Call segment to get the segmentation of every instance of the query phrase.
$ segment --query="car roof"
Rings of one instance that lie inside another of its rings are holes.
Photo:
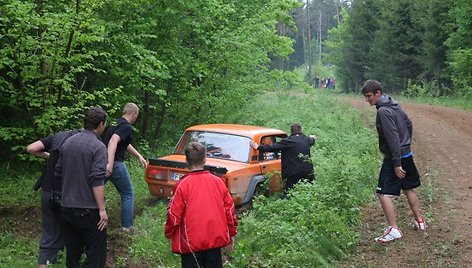
[[[256,135],[287,134],[283,131],[278,129],[250,125],[232,124],[203,124],[201,125],[197,125],[187,128],[186,131],[202,131],[223,133],[232,134],[243,136],[247,136],[252,137]]]

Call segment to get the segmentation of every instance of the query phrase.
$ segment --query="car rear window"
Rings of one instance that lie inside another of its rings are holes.
[[[224,159],[247,163],[249,159],[250,149],[250,144],[249,146],[250,139],[247,137],[222,133],[199,131],[190,131],[183,134],[173,154],[184,154],[184,150],[187,144],[191,142],[199,142],[205,146],[207,150],[207,158],[215,158]]]

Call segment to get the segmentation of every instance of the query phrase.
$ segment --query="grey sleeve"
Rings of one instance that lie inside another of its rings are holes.
[[[90,182],[92,186],[99,186],[104,185],[105,178],[106,168],[108,161],[107,151],[105,145],[103,144],[99,144],[102,146],[98,146],[97,150],[94,152],[92,160],[92,166],[91,171],[89,176]]]
[[[406,113],[402,110],[404,117],[407,128],[409,133],[410,139],[412,139],[413,130],[413,126],[411,121]]]
[[[379,109],[378,112],[384,136],[389,148],[392,155],[392,160],[395,167],[401,166],[401,150],[400,139],[398,129],[395,123],[394,116],[390,109]]]

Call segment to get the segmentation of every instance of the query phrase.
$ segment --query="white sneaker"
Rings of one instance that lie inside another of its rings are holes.
[[[427,227],[426,222],[424,218],[420,218],[419,220],[414,219],[414,228],[417,230],[425,231],[426,227]]]
[[[382,243],[386,243],[399,239],[403,236],[400,230],[401,229],[399,229],[395,227],[390,226],[386,228],[383,235],[374,239],[376,240],[374,241]]]

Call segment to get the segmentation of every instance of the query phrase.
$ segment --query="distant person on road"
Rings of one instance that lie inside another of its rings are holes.
[[[107,149],[99,137],[105,129],[107,113],[100,107],[87,110],[84,117],[84,130],[68,139],[63,145],[60,151],[60,156],[55,171],[55,176],[62,177],[62,198],[61,203],[66,245],[66,267],[79,267],[80,259],[84,252],[86,256],[82,267],[106,267],[107,237],[106,228],[108,224],[108,217],[105,206],[104,186],[107,161]]]
[[[226,247],[231,251],[234,246],[234,237],[237,233],[237,220],[233,201],[223,180],[204,170],[204,164],[206,160],[206,149],[200,142],[190,142],[185,149],[186,159],[190,173],[181,178],[174,187],[174,194],[168,207],[165,228],[165,236],[171,240],[172,252],[180,254],[182,267],[206,267],[217,268],[222,266],[221,248]]]
[[[43,174],[35,185],[34,190],[42,189],[41,200],[42,221],[41,222],[41,235],[39,248],[38,267],[43,268],[47,267],[47,265],[55,263],[58,257],[58,252],[64,249],[65,244],[60,202],[61,202],[61,194],[62,182],[59,177],[55,178],[54,173],[59,156],[60,148],[67,139],[73,135],[79,133],[79,129],[69,131],[59,132],[36,141],[27,146],[27,152],[37,157],[43,158],[47,160],[46,168]]]
[[[139,159],[140,163],[145,167],[147,163],[141,154],[131,145],[132,139],[132,128],[131,124],[135,123],[139,114],[139,109],[137,105],[133,103],[128,103],[124,106],[122,117],[117,119],[115,123],[107,131],[104,140],[105,145],[107,145],[108,155],[108,161],[106,173],[107,178],[112,182],[120,195],[121,199],[121,222],[122,230],[129,232],[133,228],[134,191],[130,175],[125,163],[125,153],[126,151]]]
[[[381,205],[386,216],[389,225],[382,236],[375,238],[375,241],[382,242],[389,242],[402,237],[402,234],[397,224],[394,204],[392,198],[395,196],[399,196],[402,189],[406,195],[411,209],[414,215],[414,225],[416,229],[425,230],[426,226],[425,219],[421,217],[419,201],[416,193],[413,189],[421,185],[418,171],[413,160],[413,153],[410,147],[412,139],[412,123],[405,112],[401,109],[400,105],[389,96],[382,94],[382,86],[377,80],[367,80],[362,87],[362,93],[369,104],[377,107],[376,126],[379,137],[379,145],[380,151],[384,154],[384,158],[379,177],[377,192]]]
[[[290,189],[298,182],[302,179],[306,179],[310,181],[314,180],[314,171],[311,159],[311,154],[310,150],[311,146],[315,144],[316,137],[313,135],[309,136],[309,137],[302,133],[302,126],[297,123],[291,124],[291,135],[287,138],[279,142],[271,144],[261,145],[251,141],[251,146],[255,149],[264,152],[281,152],[282,176],[285,181],[286,179],[284,198],[286,198],[287,192]]]

